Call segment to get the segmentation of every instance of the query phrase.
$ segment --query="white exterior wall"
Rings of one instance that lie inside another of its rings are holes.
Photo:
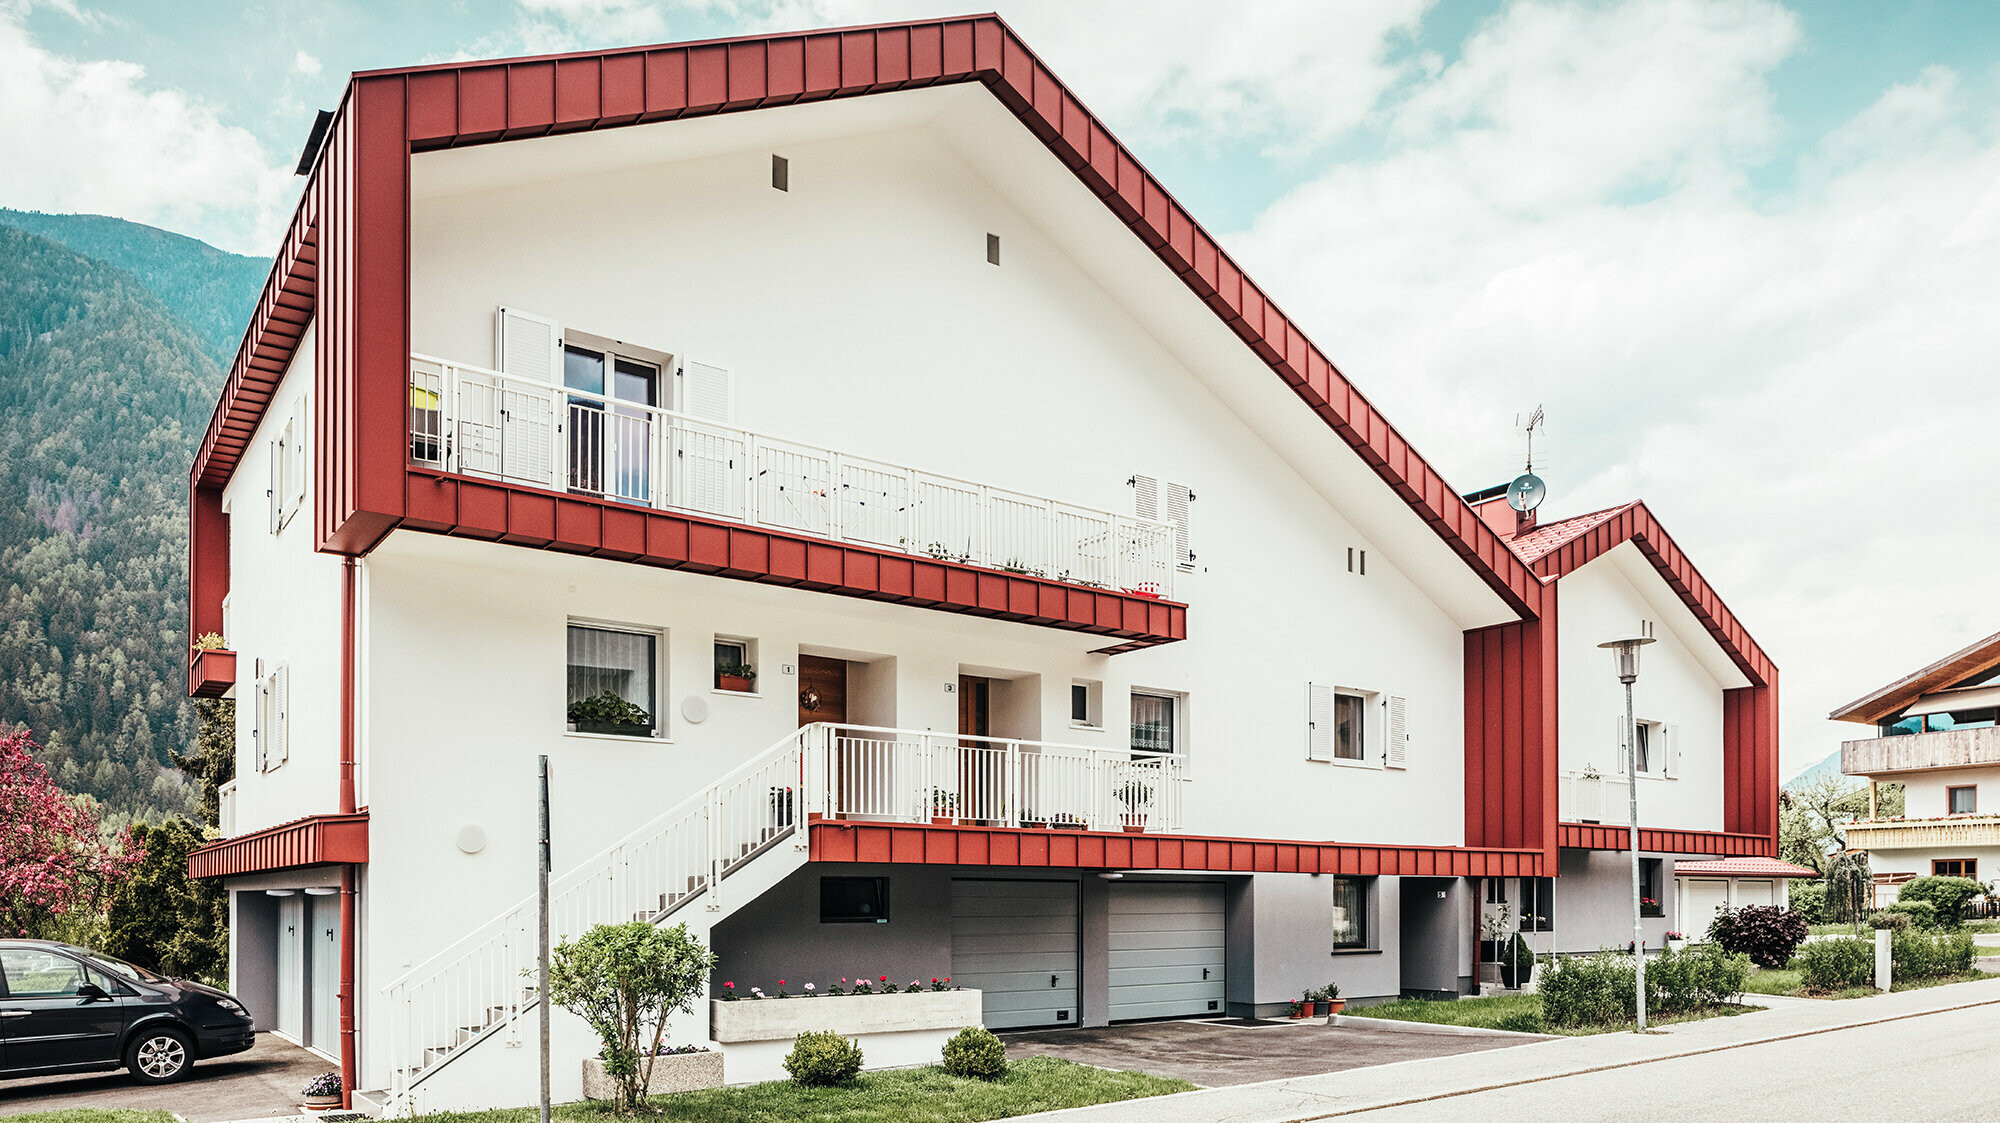
[[[1976,814],[1989,814],[2000,812],[2000,767],[1985,767],[1878,777],[1878,782],[1901,782],[1905,787],[1905,818],[1923,818],[1942,817],[1950,814],[1947,789],[1951,787],[1976,786]]]
[[[1560,579],[1558,625],[1560,771],[1569,775],[1592,765],[1603,777],[1622,780],[1624,771],[1618,733],[1625,714],[1624,690],[1614,673],[1611,656],[1596,644],[1638,631],[1642,620],[1654,621],[1656,642],[1643,648],[1634,698],[1637,720],[1665,722],[1678,747],[1678,765],[1671,779],[1643,773],[1639,781],[1640,822],[1644,827],[1715,831],[1723,830],[1722,690],[1743,684],[1741,678],[1719,679],[1716,661],[1724,657],[1634,545],[1628,541]],[[1605,821],[1625,822],[1626,788],[1621,782],[1606,793]]]
[[[311,814],[337,810],[341,630],[340,559],[313,551],[312,455],[305,456],[307,504],[275,535],[270,532],[267,494],[271,478],[272,444],[288,419],[298,414],[305,423],[295,429],[310,444],[310,391],[313,380],[314,333],[309,329],[222,496],[230,521],[230,591],[225,603],[226,643],[238,653],[236,699],[236,833],[247,833]],[[258,772],[255,694],[259,659],[267,674],[281,663],[290,665],[289,758],[271,772]]]

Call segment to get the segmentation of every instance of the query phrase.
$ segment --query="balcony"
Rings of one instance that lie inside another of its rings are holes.
[[[1628,786],[1623,775],[1601,776],[1576,772],[1564,772],[1560,778],[1559,817],[1562,822],[1595,823],[1625,827],[1630,825],[1630,803]]]
[[[1842,743],[1841,766],[1844,774],[1873,776],[1938,769],[2000,765],[2000,727],[1988,726],[1873,738]]]
[[[1977,847],[2000,846],[2000,814],[1964,814],[1939,818],[1858,820],[1845,825],[1848,846],[1872,851],[1883,850]]]
[[[416,354],[410,364],[410,461],[415,466],[583,496],[619,505],[691,515],[1152,600],[1171,599],[1177,567],[1175,529],[1171,523],[1120,515],[698,419],[692,416]]]
[[[237,781],[233,779],[218,787],[218,824],[221,837],[227,838],[235,836]]]
[[[804,803],[810,815],[829,820],[1058,830],[1175,832],[1184,829],[1185,760],[1175,754],[847,725],[824,725],[806,740]]]
[[[198,698],[224,698],[235,688],[237,656],[235,652],[226,649],[213,648],[193,651],[190,655],[188,696]]]

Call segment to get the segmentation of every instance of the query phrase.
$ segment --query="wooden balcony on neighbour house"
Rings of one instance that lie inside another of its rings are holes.
[[[418,354],[410,363],[410,461],[413,466],[796,535],[1156,601],[1172,600],[1180,556],[1175,523],[1114,513],[930,472],[884,460],[778,438],[756,431]]]
[[[1845,836],[1848,847],[1873,851],[1884,850],[1981,847],[2000,846],[2000,814],[1961,814],[1935,818],[1856,820],[1845,825]]]
[[[2000,765],[2000,727],[1984,726],[1889,736],[1844,742],[1841,747],[1841,767],[1844,774],[1859,776],[1880,776],[1937,769],[1979,767]]]

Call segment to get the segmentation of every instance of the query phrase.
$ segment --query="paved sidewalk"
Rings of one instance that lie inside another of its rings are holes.
[[[1388,1064],[1361,1069],[1026,1116],[1021,1118],[1068,1123],[1151,1123],[1170,1116],[1176,1123],[1291,1123],[1666,1060],[1978,1006],[2000,1005],[2000,978],[1843,1001],[1809,1001],[1736,1016],[1675,1025],[1649,1035],[1627,1033],[1565,1038],[1507,1049]]]

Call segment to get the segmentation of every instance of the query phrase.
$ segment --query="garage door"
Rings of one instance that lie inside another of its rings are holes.
[[[1691,879],[1685,882],[1686,915],[1678,919],[1679,927],[1691,940],[1704,940],[1716,912],[1727,905],[1727,884],[1725,880]]]
[[[1737,906],[1754,905],[1771,905],[1776,903],[1774,896],[1774,882],[1767,880],[1739,880],[1737,884]]]
[[[1215,883],[1132,883],[1115,883],[1110,890],[1109,1014],[1111,1021],[1220,1013],[1224,1002],[1224,925],[1223,886]]]
[[[952,974],[954,983],[982,991],[983,1019],[988,1028],[1078,1024],[1079,886],[1073,881],[954,879],[952,886]]]

